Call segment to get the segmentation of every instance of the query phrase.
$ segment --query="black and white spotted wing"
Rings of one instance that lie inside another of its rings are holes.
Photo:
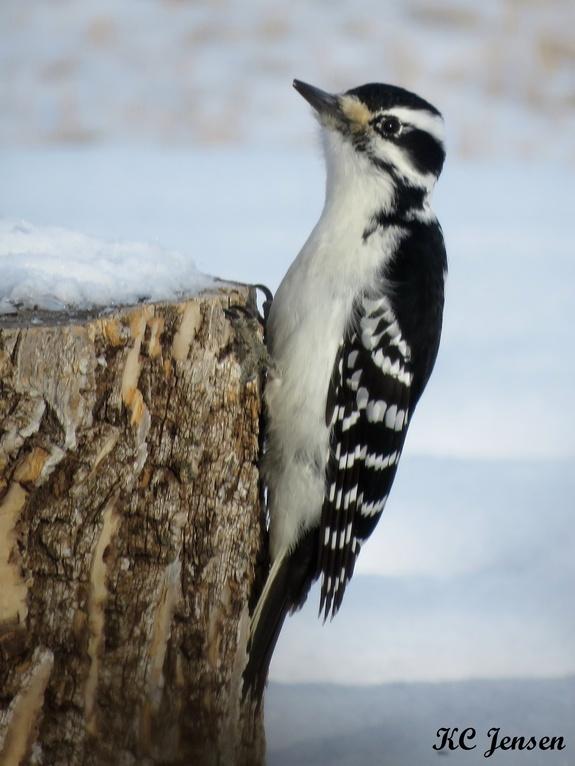
[[[404,338],[388,297],[381,295],[360,301],[354,327],[340,346],[332,374],[326,411],[327,422],[330,427],[330,453],[326,474],[326,495],[323,503],[319,544],[318,575],[322,575],[320,610],[325,618],[336,613],[340,606],[345,588],[351,577],[359,550],[378,522],[394,479],[408,425],[413,378],[412,352]]]

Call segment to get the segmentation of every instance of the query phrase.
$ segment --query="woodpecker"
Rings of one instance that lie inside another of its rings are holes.
[[[263,693],[268,668],[285,616],[303,606],[313,581],[321,577],[320,616],[333,617],[338,610],[362,545],[376,526],[388,498],[413,412],[433,369],[440,341],[447,262],[441,227],[430,207],[430,196],[445,161],[443,118],[438,110],[419,96],[394,85],[368,84],[334,95],[295,79],[294,87],[311,105],[320,124],[327,171],[325,202],[321,217],[279,286],[267,318],[266,337],[272,364],[265,391],[267,422],[262,470],[268,499],[270,571],[252,617],[245,680],[246,686]]]

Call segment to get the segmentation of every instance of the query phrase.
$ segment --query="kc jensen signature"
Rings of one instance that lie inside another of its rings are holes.
[[[560,736],[527,737],[523,736],[500,736],[500,727],[493,727],[486,733],[489,740],[488,746],[483,755],[487,759],[497,751],[522,750],[565,750],[564,738]],[[477,735],[476,729],[469,727],[464,729],[446,727],[438,729],[436,737],[440,741],[432,746],[435,751],[449,750],[472,750],[476,748],[475,740]]]

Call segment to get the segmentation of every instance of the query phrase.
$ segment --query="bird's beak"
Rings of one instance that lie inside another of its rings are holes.
[[[329,116],[340,120],[343,116],[340,107],[338,96],[326,92],[309,84],[296,79],[293,82],[293,86],[298,92],[316,111],[319,117]]]

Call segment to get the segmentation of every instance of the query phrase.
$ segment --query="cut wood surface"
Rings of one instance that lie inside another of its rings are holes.
[[[248,627],[248,609],[263,532],[258,489],[260,386],[257,361],[259,337],[254,329],[242,332],[226,318],[224,307],[249,300],[248,288],[231,286],[174,304],[148,304],[77,317],[29,314],[0,321],[0,763],[5,766],[30,763],[60,766],[83,764],[247,764],[262,764],[264,745],[261,712],[241,700],[241,681]]]

